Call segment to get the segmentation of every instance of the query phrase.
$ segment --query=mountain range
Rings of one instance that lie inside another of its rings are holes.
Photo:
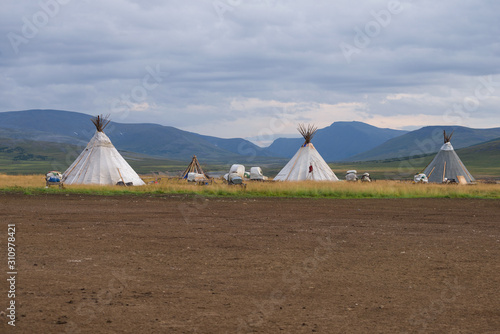
[[[315,147],[326,161],[338,161],[345,160],[352,156],[372,149],[380,145],[393,138],[398,137],[407,133],[406,131],[380,128],[360,122],[352,121],[354,122],[336,122],[322,129],[318,129],[312,141]],[[296,153],[298,148],[304,142],[304,138],[278,138],[266,149],[277,157],[291,158]]]
[[[110,122],[105,131],[117,149],[149,155],[155,157],[167,158],[177,160],[190,160],[194,154],[206,161],[216,162],[224,162],[247,156],[257,156],[264,157],[272,155],[264,149],[244,139],[225,139],[201,135],[181,130],[173,127],[147,123],[143,124],[130,124]],[[0,138],[12,138],[62,143],[85,146],[96,131],[90,119],[92,116],[83,113],[55,110],[26,110],[14,112],[0,112]]]
[[[381,160],[391,158],[398,158],[423,155],[437,152],[444,143],[443,130],[449,134],[454,133],[450,141],[455,149],[463,148],[500,138],[500,128],[482,129],[475,129],[459,126],[428,126],[405,134],[396,138],[393,138],[378,146],[370,150],[350,157],[349,161],[358,161]]]
[[[500,128],[484,129],[474,129],[457,126],[429,126],[410,132],[406,131],[380,128],[360,122],[335,122],[329,126],[318,130],[312,141],[326,161],[363,161],[423,155],[437,152],[443,143],[442,131],[454,132],[452,143],[456,149],[478,144],[500,138]],[[148,123],[140,124],[130,124],[111,122],[105,131],[117,149],[147,156],[188,162],[195,153],[203,162],[224,164],[242,161],[251,161],[256,158],[261,161],[292,157],[303,142],[303,138],[277,138],[268,148],[262,148],[242,138],[227,139],[202,135],[178,129],[174,127]],[[36,109],[32,110],[0,112],[0,143],[8,141],[30,141],[77,145],[83,149],[95,132],[95,127],[90,121],[91,115],[69,111]],[[32,154],[36,156],[36,152],[27,152]]]

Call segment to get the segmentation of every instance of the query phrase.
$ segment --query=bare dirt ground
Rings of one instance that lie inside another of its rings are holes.
[[[15,329],[8,325],[5,316],[1,318],[0,332],[31,333],[485,333],[500,333],[500,200],[405,199],[377,200],[251,199],[126,196],[112,197],[69,195],[29,196],[0,194],[0,227],[2,293],[0,299],[3,310],[7,307],[7,224],[16,223],[17,271],[16,293],[17,319]]]

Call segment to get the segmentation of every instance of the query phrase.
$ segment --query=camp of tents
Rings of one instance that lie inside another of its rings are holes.
[[[146,184],[126,161],[114,146],[104,132],[105,127],[111,122],[106,117],[98,116],[91,119],[97,130],[83,151],[63,174],[61,180],[65,185],[82,184],[139,186]],[[310,125],[299,124],[298,131],[304,137],[304,142],[295,154],[276,176],[273,181],[340,181],[335,174],[315,148],[311,141],[317,131],[317,127]],[[424,171],[416,175],[415,182],[453,183],[467,184],[475,181],[454,150],[451,141],[452,134],[448,135],[444,131],[444,143],[440,150]],[[243,165],[233,164],[229,172],[223,177],[229,184],[245,180],[267,181],[260,167],[252,167],[250,172],[246,172]],[[206,181],[210,179],[201,166],[195,154],[190,163],[181,175],[182,179],[193,182]],[[356,171],[350,169],[346,176],[346,181],[358,181]],[[362,176],[362,181],[371,181],[368,172]]]

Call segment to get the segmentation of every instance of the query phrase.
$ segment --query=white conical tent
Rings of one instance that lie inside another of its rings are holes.
[[[447,136],[445,131],[444,136],[445,142],[438,153],[428,166],[425,168],[424,173],[427,177],[429,182],[442,183],[448,180],[454,180],[460,183],[470,183],[476,181],[462,162],[453,148],[450,141],[453,134]]]
[[[139,176],[125,160],[113,145],[108,137],[103,131],[104,127],[109,123],[105,118],[97,116],[93,121],[96,126],[96,132],[84,150],[67,170],[63,173],[63,180],[64,184],[86,184],[115,185],[120,181],[126,184],[131,184],[137,186],[145,184]]]
[[[298,129],[305,139],[305,143],[301,146],[299,150],[278,174],[274,179],[277,181],[303,181],[307,180],[320,181],[338,181],[338,179],[334,173],[318,152],[310,141],[318,128],[311,126],[306,127],[300,124]]]

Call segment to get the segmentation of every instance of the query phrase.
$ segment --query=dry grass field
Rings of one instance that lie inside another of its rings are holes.
[[[98,186],[79,185],[67,186],[63,190],[56,187],[46,189],[43,175],[0,175],[0,190],[7,191],[18,191],[30,194],[43,193],[75,193],[108,195],[131,194],[185,194],[209,196],[248,197],[300,197],[323,198],[439,198],[487,198],[491,199],[500,198],[500,184],[492,184],[480,183],[471,185],[414,184],[409,182],[382,180],[371,183],[331,182],[248,182],[245,188],[238,186],[229,186],[220,180],[215,180],[213,184],[202,186],[176,179],[161,179],[159,183],[138,187]],[[144,178],[147,183],[154,181],[154,178]]]

